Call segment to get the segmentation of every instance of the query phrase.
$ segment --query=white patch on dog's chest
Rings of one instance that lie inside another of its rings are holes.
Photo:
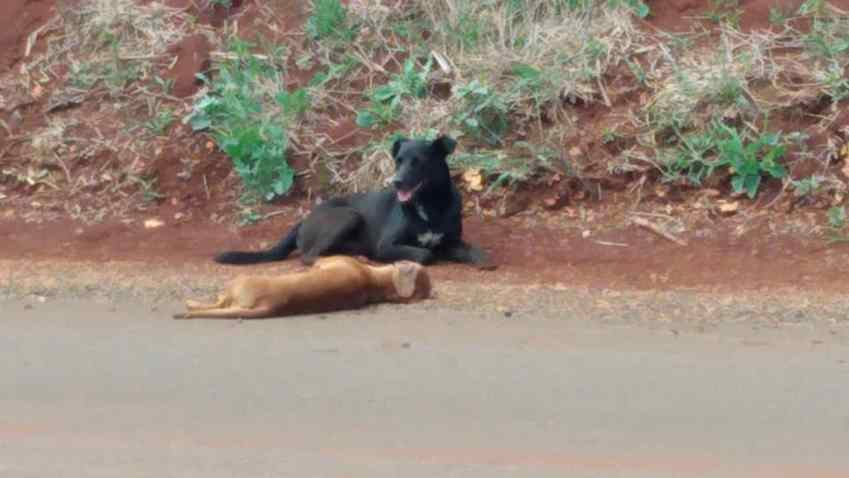
[[[441,242],[444,233],[433,233],[433,231],[428,231],[417,236],[418,241],[421,245],[426,247],[431,248],[438,246]]]
[[[423,206],[419,205],[416,205],[416,210],[419,216],[423,221],[428,222],[429,218],[426,211]]]

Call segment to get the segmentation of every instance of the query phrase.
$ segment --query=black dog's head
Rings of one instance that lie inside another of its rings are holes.
[[[407,203],[411,201],[418,195],[428,191],[434,191],[449,186],[451,179],[446,157],[453,152],[456,146],[456,141],[448,136],[440,136],[432,142],[402,138],[395,141],[392,147],[392,155],[395,161],[396,172],[392,180],[392,184],[396,191],[398,202]]]

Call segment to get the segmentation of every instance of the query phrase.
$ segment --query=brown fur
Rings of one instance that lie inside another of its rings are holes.
[[[189,299],[186,303],[189,312],[173,315],[178,319],[201,318],[267,318],[359,308],[369,303],[384,302],[409,302],[428,298],[431,293],[431,285],[428,273],[422,265],[413,262],[403,261],[381,266],[374,266],[349,256],[331,256],[318,259],[315,265],[305,270],[276,277],[238,276],[225,290],[214,304],[203,304]]]

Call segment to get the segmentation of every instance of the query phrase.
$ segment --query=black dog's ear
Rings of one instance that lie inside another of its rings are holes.
[[[442,135],[433,141],[432,146],[444,153],[446,156],[452,154],[456,147],[457,141],[446,135]]]
[[[391,150],[392,158],[396,158],[401,147],[403,143],[409,141],[409,139],[404,137],[398,137],[400,138],[396,139],[392,146]]]

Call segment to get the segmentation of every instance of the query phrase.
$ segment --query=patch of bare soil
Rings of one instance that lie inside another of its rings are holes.
[[[0,18],[0,73],[10,68],[27,53],[28,38],[32,32],[45,25],[48,20],[55,14],[55,0],[5,0],[3,4],[3,14]],[[35,45],[29,44],[30,48]]]
[[[440,264],[432,268],[436,280],[461,280],[482,283],[497,281],[524,284],[543,284],[554,287],[582,287],[643,290],[686,289],[721,292],[772,290],[801,288],[838,293],[849,292],[849,284],[844,279],[849,266],[849,246],[826,247],[821,239],[807,239],[790,235],[774,236],[769,231],[775,227],[768,218],[755,219],[731,229],[694,231],[677,239],[688,243],[680,245],[638,226],[601,228],[587,235],[587,230],[548,225],[531,216],[499,220],[470,217],[465,224],[466,238],[490,251],[500,267],[496,272],[478,271],[467,266]],[[161,227],[146,229],[142,223],[85,226],[68,222],[53,222],[35,225],[12,221],[0,221],[0,259],[34,261],[70,261],[100,263],[119,261],[171,266],[176,269],[209,265],[215,253],[232,248],[264,248],[279,240],[296,218],[293,207],[290,213],[275,217],[258,225],[243,228],[227,227],[203,221],[169,222]],[[299,260],[294,256],[290,261],[253,268],[214,267],[216,273],[227,275],[251,271],[265,272],[299,266]]]
[[[724,19],[738,22],[742,31],[747,32],[759,30],[771,30],[779,28],[770,19],[771,14],[776,15],[793,16],[805,2],[805,0],[743,0],[732,2],[725,2],[713,0],[650,0],[646,3],[651,7],[651,14],[646,23],[661,31],[673,33],[680,33],[701,28],[709,27],[719,19]],[[805,27],[805,24],[797,23],[793,26]],[[837,6],[842,2],[832,2]]]

